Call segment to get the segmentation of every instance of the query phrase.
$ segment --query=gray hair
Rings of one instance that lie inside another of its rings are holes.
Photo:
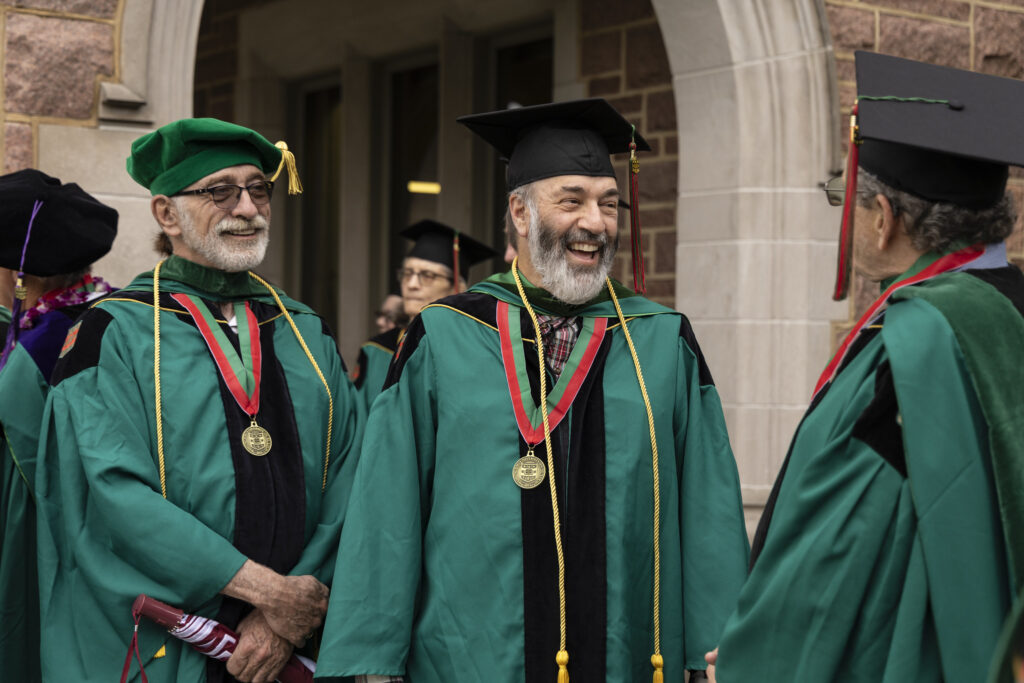
[[[1007,193],[994,205],[985,209],[976,210],[945,202],[934,202],[891,187],[860,167],[857,182],[857,201],[860,206],[869,207],[877,193],[885,196],[892,205],[895,216],[903,215],[903,224],[914,248],[924,251],[945,252],[956,242],[991,244],[1003,241],[1011,234],[1015,223],[1016,213],[1011,196]]]
[[[534,183],[528,183],[514,189],[508,193],[508,198],[516,197],[525,203],[530,212],[531,217],[536,214],[536,207],[534,187]],[[511,214],[511,209],[508,203],[506,203],[505,220],[505,229],[508,242],[514,249],[518,249],[517,241],[518,237]]]

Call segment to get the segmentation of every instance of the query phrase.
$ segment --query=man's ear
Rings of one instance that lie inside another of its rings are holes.
[[[513,194],[509,196],[509,209],[516,232],[521,237],[526,238],[528,234],[528,229],[530,220],[529,213],[529,209],[525,201],[518,195]]]
[[[879,250],[883,250],[889,246],[897,236],[902,228],[901,223],[903,218],[898,218],[889,199],[881,194],[877,194],[875,197],[879,210],[877,218],[874,226],[877,233],[877,245]]]
[[[168,197],[164,195],[156,195],[151,200],[151,210],[153,215],[163,232],[169,236],[178,237],[181,233],[178,211],[173,201]]]

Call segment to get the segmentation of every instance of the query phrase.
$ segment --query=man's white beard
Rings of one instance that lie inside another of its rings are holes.
[[[212,229],[204,235],[198,235],[191,213],[187,210],[178,210],[182,232],[182,240],[188,248],[218,269],[229,272],[239,272],[249,270],[256,267],[263,261],[269,242],[269,223],[265,217],[258,215],[249,220],[230,216],[224,218]],[[221,237],[224,233],[245,231],[251,228],[256,229],[257,240],[252,243],[232,243],[231,238]]]
[[[537,283],[558,299],[568,304],[577,305],[590,301],[601,291],[614,263],[614,257],[618,247],[618,237],[610,242],[606,233],[596,235],[578,228],[566,231],[561,237],[551,228],[543,223],[534,207],[530,207],[530,225],[528,239],[531,261],[534,268],[541,277],[543,283]],[[578,241],[599,241],[599,262],[594,266],[575,265],[568,263],[567,244]]]

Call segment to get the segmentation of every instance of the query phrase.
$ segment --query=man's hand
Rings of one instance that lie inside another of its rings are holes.
[[[322,623],[327,609],[329,590],[313,576],[283,576],[264,566],[248,560],[222,591],[223,594],[243,600],[256,607],[272,630],[296,647],[301,647],[312,634]]]
[[[243,683],[272,683],[289,659],[293,649],[291,644],[273,632],[260,610],[256,609],[240,622],[238,628],[239,638],[234,654],[227,660],[227,669],[230,674]]]
[[[323,622],[328,604],[329,589],[312,576],[281,576],[279,584],[275,590],[269,592],[256,604],[262,611],[272,629],[297,647],[302,647]]]

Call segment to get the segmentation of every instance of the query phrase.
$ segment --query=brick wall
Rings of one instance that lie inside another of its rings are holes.
[[[675,299],[676,205],[678,179],[678,142],[675,105],[670,69],[661,32],[649,0],[589,0],[581,4],[580,78],[587,86],[588,95],[604,97],[637,128],[651,145],[653,152],[641,154],[639,179],[641,218],[648,297],[672,307]],[[628,286],[632,285],[628,219],[620,221],[623,232],[616,268],[617,277]],[[628,183],[626,155],[617,155],[616,169],[624,194]]]
[[[19,0],[8,2],[0,1],[0,31],[3,41],[0,108],[3,118],[3,134],[0,138],[0,156],[4,173],[37,165],[36,143],[39,123],[75,126],[97,126],[99,83],[104,80],[118,81],[119,58],[116,37],[125,0]]]
[[[853,51],[858,50],[875,51],[891,55],[1006,77],[1024,78],[1024,0],[985,1],[971,0],[825,0],[835,54],[839,86],[840,105],[844,114],[841,140],[848,136],[848,115],[856,93]],[[1011,260],[1019,266],[1024,266],[1024,175],[1021,170],[1011,167],[1010,189],[1016,200],[1018,215],[1017,225],[1008,243]],[[848,320],[833,323],[833,340],[839,340],[878,294],[878,286],[855,277]]]
[[[194,79],[194,117],[212,117],[234,122],[234,92],[238,69],[238,34],[239,14],[249,4],[243,0],[208,0],[204,3],[197,43],[197,49]]]

